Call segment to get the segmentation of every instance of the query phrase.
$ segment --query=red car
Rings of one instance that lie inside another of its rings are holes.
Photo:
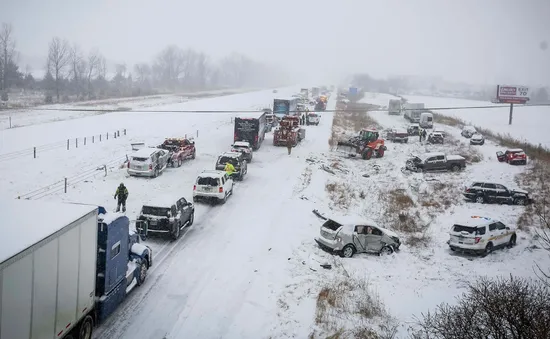
[[[180,167],[185,159],[195,159],[196,155],[195,141],[185,138],[167,138],[162,144],[157,147],[163,149],[170,151],[170,159],[167,163],[173,167]]]
[[[509,149],[504,152],[500,151],[496,153],[498,161],[501,162],[506,162],[510,164],[513,164],[526,165],[527,161],[527,157],[525,153],[522,149]]]

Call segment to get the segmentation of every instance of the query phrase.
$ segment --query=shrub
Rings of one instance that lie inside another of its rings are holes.
[[[412,330],[412,337],[416,339],[492,338],[513,338],[546,339],[550,337],[550,290],[538,280],[511,277],[493,280],[486,278],[481,278],[469,285],[466,293],[459,297],[456,305],[441,304],[433,313],[422,314],[422,319],[418,320]]]
[[[344,209],[348,209],[356,197],[355,189],[350,185],[346,183],[326,182],[325,189],[328,193],[332,203],[336,206]]]

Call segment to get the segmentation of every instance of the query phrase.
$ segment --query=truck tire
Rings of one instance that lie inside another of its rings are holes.
[[[189,218],[187,226],[188,226],[188,227],[193,225],[194,221],[194,211],[193,211]]]
[[[177,166],[178,168],[182,166],[183,162],[181,158],[178,158],[177,161]]]
[[[153,178],[155,178],[159,176],[159,171],[157,167],[154,171]]]
[[[177,223],[175,227],[175,229],[173,233],[171,233],[172,240],[177,240],[180,236],[181,232],[181,228],[179,223]]]
[[[139,286],[141,286],[145,281],[147,277],[148,265],[147,261],[145,260],[144,259],[140,265],[139,272],[139,274],[137,280],[138,287]]]
[[[458,172],[460,170],[460,166],[456,165],[452,165],[451,167],[451,171],[454,172]]]
[[[377,158],[382,158],[384,156],[384,152],[385,152],[383,148],[379,148],[377,152]]]
[[[78,332],[78,339],[90,339],[92,338],[93,328],[93,320],[91,316],[87,315],[82,321],[80,324]]]
[[[194,150],[192,154],[191,159],[195,159],[196,157],[196,150]]]
[[[368,148],[369,149],[364,150],[362,154],[362,158],[365,160],[370,160],[372,156],[372,149]]]

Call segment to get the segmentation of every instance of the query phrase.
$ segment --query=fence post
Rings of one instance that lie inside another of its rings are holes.
[[[107,176],[107,166],[105,165],[104,164],[105,176]]]
[[[126,135],[126,129],[124,129],[124,135]]]
[[[70,144],[70,139],[67,139],[67,150],[69,150]]]
[[[117,137],[120,137],[120,130],[117,130]]]
[[[107,131],[106,136],[106,140],[110,139],[109,138],[109,135]]]
[[[102,136],[100,133],[99,138],[100,143],[102,140]]]
[[[13,117],[9,116],[9,128],[12,128],[12,118]]]
[[[78,148],[78,138],[76,138],[75,141],[76,148]]]
[[[64,193],[67,193],[67,178],[64,178]]]
[[[96,142],[95,141],[95,136],[92,136],[92,143]]]
[[[36,147],[33,147],[33,156],[36,160]]]
[[[117,134],[115,130],[114,135],[115,140],[117,138]]]
[[[199,136],[199,130],[197,130],[196,135],[197,139]]]
[[[84,137],[84,147],[86,144],[86,137]]]

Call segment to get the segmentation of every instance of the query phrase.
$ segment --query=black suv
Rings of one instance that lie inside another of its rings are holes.
[[[235,170],[234,178],[237,180],[242,181],[247,173],[247,162],[243,153],[239,152],[225,152],[220,155],[217,160],[216,164],[215,169],[223,171],[225,170],[225,166],[227,162],[231,163],[234,166]]]
[[[530,204],[534,201],[529,196],[529,192],[517,189],[510,189],[503,185],[495,183],[485,182],[474,182],[471,186],[467,187],[463,193],[464,196],[467,200],[479,203],[492,203],[522,205]]]
[[[174,241],[180,237],[182,228],[193,225],[195,208],[193,203],[189,202],[184,198],[180,198],[174,201],[168,202],[155,203],[142,206],[141,212],[136,221],[136,231],[140,234],[146,236],[148,233],[169,234]]]

